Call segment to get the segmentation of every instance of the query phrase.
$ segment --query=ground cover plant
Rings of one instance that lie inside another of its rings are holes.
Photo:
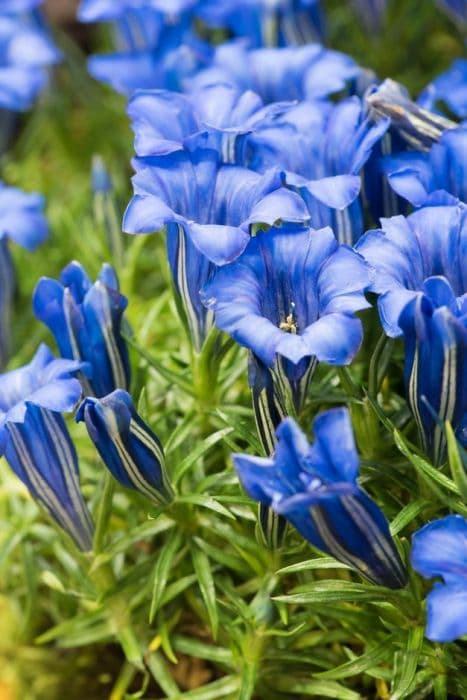
[[[464,0],[367,2],[227,0],[82,0],[65,26],[41,0],[5,0],[0,8],[0,630],[0,699],[70,698],[216,699],[334,698],[339,699],[467,698],[467,484],[466,169],[467,63],[463,57],[467,10]]]

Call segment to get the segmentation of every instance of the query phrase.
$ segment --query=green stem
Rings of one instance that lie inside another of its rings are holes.
[[[368,393],[372,398],[376,398],[387,369],[391,356],[394,345],[394,340],[382,333],[376,345],[370,361],[369,368]]]
[[[347,366],[343,366],[341,367],[337,367],[337,371],[341,385],[348,395],[355,398],[360,399],[362,398],[362,394],[360,388],[356,383],[353,378]]]
[[[104,475],[102,491],[97,510],[96,521],[96,525],[93,543],[93,550],[96,555],[102,551],[112,511],[112,506],[113,496],[115,489],[115,482],[111,474],[106,470]]]

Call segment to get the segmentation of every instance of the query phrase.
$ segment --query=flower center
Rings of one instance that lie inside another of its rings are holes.
[[[280,329],[288,333],[297,334],[298,330],[298,326],[294,312],[295,308],[295,304],[291,301],[290,308],[290,312],[286,317],[285,321],[281,322],[279,326]]]

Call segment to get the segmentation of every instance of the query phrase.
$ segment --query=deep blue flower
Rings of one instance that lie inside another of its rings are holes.
[[[238,261],[217,270],[213,279],[203,289],[201,295],[206,306],[215,312],[216,325],[231,335],[236,341],[250,349],[263,364],[284,373],[296,398],[299,386],[315,359],[336,365],[350,364],[362,341],[361,321],[353,316],[354,312],[369,307],[362,291],[369,285],[369,270],[364,260],[349,247],[338,244],[331,229],[316,230],[283,226],[255,235]],[[281,358],[280,367],[276,366],[277,359]]]
[[[406,580],[406,573],[391,537],[385,516],[371,498],[359,487],[357,480],[359,465],[348,409],[340,408],[321,413],[314,421],[315,442],[311,446],[293,418],[284,419],[277,431],[277,446],[274,455],[268,459],[238,454],[233,456],[234,464],[245,489],[251,497],[272,508],[275,512],[285,516],[311,544],[353,568],[372,582],[392,588],[404,587]]]
[[[463,427],[467,419],[467,293],[458,299],[445,277],[429,277],[424,283],[422,291],[403,308],[399,321],[405,340],[405,380],[407,400],[416,421],[424,451],[430,455],[435,464],[440,464],[444,459],[446,443],[443,424],[449,420],[455,432]],[[459,430],[459,439],[465,438]]]
[[[174,496],[165,469],[165,461],[163,449],[157,437],[136,412],[131,397],[126,391],[117,390],[101,399],[86,398],[77,412],[76,420],[85,422],[89,434],[105,464],[115,478],[126,487],[135,489],[158,505],[170,502]]]
[[[276,168],[261,176],[244,168],[220,163],[218,152],[203,149],[192,152],[178,151],[165,156],[143,160],[136,166],[142,168],[133,179],[135,194],[124,216],[123,229],[128,232],[149,233],[167,227],[167,249],[174,285],[184,309],[184,314],[195,348],[199,350],[211,324],[211,316],[202,305],[198,292],[212,275],[216,264],[224,264],[238,257],[250,239],[250,225],[258,223],[273,224],[279,219],[303,221],[308,216],[300,197],[282,187],[282,174]]]
[[[331,226],[340,242],[351,244],[363,233],[363,211],[359,196],[361,189],[361,172],[370,155],[375,144],[383,137],[390,120],[382,119],[375,123],[367,117],[367,110],[358,97],[352,97],[334,106],[327,102],[303,102],[276,119],[272,124],[261,127],[248,138],[245,150],[246,163],[253,169],[261,171],[275,164],[287,171],[286,183],[298,191],[306,203],[314,228]]]
[[[438,642],[449,642],[467,634],[467,520],[459,515],[449,515],[425,526],[413,535],[411,559],[413,568],[426,578],[441,577],[444,582],[436,582],[427,598],[427,620],[426,635],[430,640]]]
[[[127,346],[121,334],[123,314],[127,305],[127,300],[119,291],[118,280],[114,269],[108,264],[103,265],[97,280],[93,285],[79,262],[71,262],[62,272],[59,281],[44,277],[39,280],[33,295],[33,306],[36,317],[47,325],[55,337],[60,353],[62,357],[88,362],[91,368],[91,378],[82,382],[86,393],[103,396],[117,388],[127,388],[130,382],[130,369]]]
[[[45,85],[47,81],[47,67],[59,61],[60,55],[40,20],[35,13],[17,14],[33,8],[38,3],[28,2],[13,2],[2,3],[0,11],[0,107],[15,111],[21,111],[29,108],[39,92]]]
[[[131,94],[135,89],[156,88],[181,89],[183,80],[190,77],[199,67],[208,64],[212,53],[211,47],[196,36],[191,27],[191,10],[195,3],[191,0],[181,0],[177,2],[159,1],[154,0],[150,2],[85,2],[80,6],[79,17],[82,21],[112,21],[115,32],[115,41],[117,52],[112,54],[91,56],[88,62],[89,72],[97,79],[109,83],[115,89],[126,94]]]
[[[232,85],[243,91],[251,90],[258,94],[265,104],[286,100],[318,99],[344,90],[347,83],[359,75],[360,69],[350,56],[337,52],[325,49],[318,44],[296,47],[248,49],[246,43],[241,41],[231,41],[217,47],[210,66],[193,77],[186,89],[195,90],[202,86],[218,83],[224,83]]]
[[[74,375],[85,368],[81,363],[62,359],[55,359],[47,347],[42,345],[29,365],[0,375],[0,455],[4,455],[8,463],[32,494],[84,551],[90,549],[92,541],[92,523],[79,489],[77,455],[61,413],[72,410],[81,396],[81,385]]]
[[[467,9],[465,0],[436,0],[439,7],[448,14],[455,24],[457,24],[461,31],[467,26]]]
[[[201,5],[198,12],[201,19],[211,26],[228,29],[234,36],[249,38],[249,45],[254,47],[269,46],[300,45],[310,43],[323,35],[323,18],[319,6],[319,0],[264,0],[224,0],[220,2],[216,0],[205,0]]]
[[[5,364],[9,357],[10,341],[10,316],[15,280],[14,268],[9,249],[9,239],[28,250],[32,251],[48,237],[48,225],[43,212],[44,204],[44,198],[38,194],[28,194],[15,188],[6,186],[0,182],[0,370]]]
[[[386,334],[394,338],[401,334],[398,320],[403,307],[421,291],[424,280],[431,276],[441,275],[447,278],[457,298],[467,293],[467,273],[465,263],[467,244],[467,210],[460,206],[424,207],[407,217],[397,216],[381,220],[381,229],[369,231],[361,238],[356,247],[375,270],[370,290],[381,295],[378,300],[379,315]]]
[[[454,115],[462,119],[467,118],[467,59],[460,58],[455,60],[448,70],[443,73],[433,80],[424,90],[419,97],[417,101],[420,106],[428,110],[433,110],[439,106],[439,103],[444,103]]]
[[[440,136],[439,142],[434,144],[428,153],[415,152],[409,151],[385,157],[382,166],[389,179],[389,183],[396,193],[417,207],[439,201],[452,202],[456,199],[467,202],[467,124],[454,129],[449,129]],[[453,196],[448,197],[446,192]]]
[[[251,91],[242,92],[232,86],[221,84],[207,86],[189,95],[163,90],[137,91],[130,100],[128,110],[135,136],[135,151],[138,156],[164,155],[188,147],[191,151],[198,146],[210,147],[220,152],[223,162],[242,164],[242,147],[246,135],[260,128],[262,124],[271,122],[274,117],[289,108],[292,103],[275,103],[265,107],[260,97]]]

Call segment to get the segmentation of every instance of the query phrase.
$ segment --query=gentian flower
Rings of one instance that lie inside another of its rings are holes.
[[[13,262],[9,250],[9,240],[20,245],[28,250],[32,251],[48,237],[48,224],[43,213],[44,199],[40,194],[28,194],[18,189],[4,185],[0,181],[0,369],[4,366],[8,360],[10,345],[10,317],[15,281]]]
[[[411,558],[413,568],[426,578],[441,577],[444,582],[436,582],[427,598],[427,619],[426,636],[433,642],[451,642],[467,633],[467,520],[459,515],[449,515],[443,518],[427,524],[413,535]]]
[[[78,16],[82,22],[101,21],[112,21],[115,32],[116,54],[91,56],[88,62],[88,70],[94,78],[108,83],[116,90],[128,95],[138,88],[157,88],[180,89],[183,80],[209,61],[212,53],[211,47],[196,36],[191,28],[193,0],[180,0],[172,3],[167,0],[143,2],[126,0],[122,2],[94,2],[90,0],[81,4]]]
[[[373,500],[359,487],[357,480],[359,465],[348,409],[338,408],[320,414],[314,421],[315,442],[311,446],[293,418],[284,419],[277,431],[277,446],[274,455],[268,459],[239,454],[233,455],[234,465],[247,494],[285,517],[311,544],[353,568],[372,582],[395,589],[403,587],[406,582],[406,572],[391,537],[385,516]]]
[[[40,19],[35,13],[26,11],[34,9],[38,2],[14,2],[8,1],[2,4],[0,11],[0,107],[15,111],[21,111],[29,108],[39,92],[45,85],[47,81],[47,72],[46,68],[60,60],[60,54],[49,37]]]
[[[242,92],[229,85],[217,84],[207,86],[189,95],[163,90],[137,91],[129,101],[128,110],[135,136],[135,151],[138,156],[164,155],[185,148],[192,150],[198,146],[209,147],[220,152],[223,162],[242,164],[242,146],[245,141],[245,135],[251,133],[289,108],[292,103],[274,103],[265,107],[260,97],[251,91]]]
[[[123,314],[127,305],[127,300],[119,291],[118,280],[114,269],[108,264],[103,265],[97,280],[93,285],[80,264],[76,261],[69,264],[62,272],[59,281],[44,277],[39,280],[33,295],[33,307],[36,317],[44,323],[53,333],[62,357],[88,362],[91,368],[91,377],[87,379],[82,376],[85,393],[103,396],[116,388],[126,388],[130,382],[130,369],[127,345],[121,334]]]
[[[449,15],[452,20],[459,28],[461,30],[465,29],[467,22],[467,10],[465,0],[436,0],[437,4],[445,13]]]
[[[381,220],[381,229],[368,231],[359,241],[356,248],[376,271],[369,290],[381,295],[378,300],[379,313],[384,332],[392,338],[401,335],[399,316],[404,306],[418,295],[422,289],[424,280],[431,276],[444,276],[450,284],[456,296],[460,297],[467,292],[467,276],[465,266],[465,254],[467,243],[467,212],[464,206],[432,206],[421,208],[406,218],[399,216]]]
[[[338,244],[331,229],[316,230],[286,226],[257,234],[250,242],[241,257],[236,261],[217,270],[214,277],[202,290],[201,297],[206,306],[215,313],[215,324],[230,335],[240,344],[250,349],[265,366],[274,369],[280,357],[280,374],[285,376],[290,385],[295,403],[299,403],[300,385],[316,359],[335,365],[349,364],[360,347],[363,338],[361,322],[353,316],[354,312],[369,307],[363,292],[370,282],[369,269],[362,257],[346,246]]]
[[[383,83],[368,92],[366,100],[373,118],[384,117],[391,119],[391,127],[398,132],[407,143],[419,150],[429,149],[433,144],[438,142],[443,133],[447,130],[456,128],[457,124],[443,116],[428,110],[411,100],[409,93],[404,86],[390,79],[386,79]]]
[[[81,403],[75,420],[85,422],[88,432],[106,466],[117,481],[126,487],[137,491],[159,505],[169,503],[173,497],[173,492],[165,470],[165,461],[163,449],[157,437],[135,410],[131,397],[126,391],[116,390],[101,399],[87,398]]]
[[[212,275],[215,265],[224,264],[236,258],[244,249],[250,239],[249,229],[252,224],[274,224],[277,220],[302,221],[308,216],[300,197],[281,186],[283,179],[281,173],[276,169],[269,171],[262,176],[241,167],[220,164],[218,153],[208,148],[192,152],[178,151],[165,156],[145,159],[135,165],[141,168],[133,179],[135,194],[124,215],[123,230],[132,233],[151,233],[167,226],[167,245],[169,261],[175,288],[183,305],[187,324],[196,349],[199,350],[210,326],[211,321],[199,298],[199,291]]]
[[[361,70],[350,57],[339,52],[325,49],[317,43],[299,47],[249,49],[243,41],[231,41],[217,47],[209,67],[199,71],[186,86],[187,90],[196,90],[202,86],[218,83],[230,84],[243,91],[251,90],[258,94],[265,104],[286,100],[319,99],[344,90],[347,82],[356,78]]]
[[[445,104],[454,115],[461,119],[467,118],[467,59],[460,58],[455,60],[448,70],[443,73],[433,80],[424,90],[420,95],[417,101],[419,105],[425,109],[433,111],[438,106],[440,102]]]
[[[245,148],[245,159],[249,167],[260,172],[274,163],[285,169],[287,185],[299,192],[306,203],[313,227],[331,226],[340,242],[351,244],[363,233],[363,212],[359,196],[361,189],[361,172],[370,155],[375,144],[382,138],[390,122],[385,118],[376,124],[368,118],[366,108],[357,97],[352,97],[334,106],[326,102],[304,102],[280,116],[269,126],[261,127],[253,134],[249,136]]]
[[[467,198],[467,124],[458,128],[445,131],[427,153],[413,152],[409,151],[385,157],[382,163],[383,170],[387,175],[390,185],[397,194],[406,199],[416,207],[427,205],[433,202],[453,203],[457,199],[466,202]]]
[[[40,502],[57,522],[73,539],[82,550],[89,550],[92,543],[92,522],[80,492],[77,455],[61,413],[72,410],[81,396],[81,385],[75,376],[78,371],[87,369],[79,362],[54,358],[47,346],[41,345],[30,364],[0,376],[0,455],[4,455],[12,469],[28,488],[32,496]]]
[[[250,46],[258,47],[265,46],[280,46],[308,44],[323,36],[323,20],[319,5],[319,0],[264,0],[224,0],[220,3],[216,0],[206,0],[200,4],[198,13],[199,17],[210,26],[227,29],[235,36],[248,38]]]
[[[445,277],[429,277],[424,283],[422,291],[403,308],[398,321],[405,339],[405,383],[407,400],[416,421],[424,451],[429,454],[436,466],[444,460],[446,443],[444,432],[444,422],[449,421],[461,440],[463,439],[462,428],[467,422],[467,293],[458,299]]]

